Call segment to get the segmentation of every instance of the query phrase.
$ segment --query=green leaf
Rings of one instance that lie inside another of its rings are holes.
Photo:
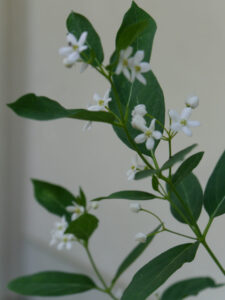
[[[201,186],[196,176],[192,173],[191,173],[187,176],[183,179],[183,180],[176,184],[175,183],[175,187],[178,193],[181,197],[189,209],[195,221],[197,221],[200,215],[203,203],[203,194]],[[184,208],[177,197],[172,191],[169,187],[168,190],[170,194],[171,200],[179,209],[183,214],[189,221],[191,223],[193,223],[193,221],[189,216],[189,215]],[[182,216],[177,212],[173,206],[171,206],[171,211],[174,217],[179,221],[183,223],[186,223]]]
[[[115,95],[115,90],[111,92],[112,101],[109,104],[111,110],[119,116],[121,115],[117,106],[117,96],[119,96],[122,110],[124,115],[126,114],[126,124],[130,136],[133,140],[140,132],[131,126],[131,112],[136,105],[141,104],[145,104],[148,112],[155,118],[161,122],[162,126],[164,125],[165,115],[165,108],[163,92],[154,74],[151,71],[143,74],[147,81],[147,85],[144,85],[137,80],[133,83],[128,81],[123,74],[113,76],[113,82],[117,91]],[[125,15],[121,26],[117,34],[116,43],[118,43],[120,36],[127,26],[131,26],[140,22],[147,22],[148,25],[144,31],[140,33],[133,43],[131,45],[134,51],[132,55],[136,53],[137,50],[142,50],[145,52],[144,61],[148,62],[150,58],[154,36],[156,29],[155,21],[143,10],[137,6],[133,1],[131,7]],[[114,128],[114,129],[119,138],[130,148],[134,149],[133,145],[130,142],[125,132],[122,128]],[[146,149],[145,144],[137,144],[137,147],[143,154],[150,155],[150,151]],[[117,59],[115,53],[114,53],[111,59],[111,63],[114,64]],[[162,132],[162,128],[157,123],[156,128]],[[148,117],[147,126],[149,124],[152,118]],[[159,142],[158,140],[155,144],[155,149]]]
[[[113,193],[111,195],[103,197],[96,198],[91,201],[99,201],[107,199],[118,199],[135,200],[151,200],[157,198],[157,196],[153,194],[146,192],[134,190],[124,190],[126,191],[121,191]]]
[[[191,156],[183,162],[174,175],[172,180],[174,184],[178,183],[189,174],[197,167],[201,160],[203,156],[204,152],[199,152]]]
[[[83,120],[102,122],[114,124],[115,118],[111,113],[106,112],[102,111],[98,112],[89,111],[85,109],[66,109],[57,102],[53,100],[51,100],[46,97],[41,96],[37,96],[34,94],[26,94],[13,103],[7,105],[17,114],[22,117],[30,119],[43,121],[48,120],[53,120],[63,118],[71,118]]]
[[[198,144],[194,144],[180,151],[175,154],[168,160],[164,163],[161,169],[161,170],[165,170],[171,167],[178,162],[184,159],[186,155],[194,149],[197,145]]]
[[[155,236],[154,233],[155,233],[160,230],[161,225],[159,225],[155,230],[148,235],[148,238],[147,238],[145,243],[139,243],[128,255],[121,264],[118,269],[112,281],[112,283],[115,283],[117,280],[131,264],[135,262],[135,261],[144,251],[149,245],[151,243]]]
[[[42,181],[36,179],[32,179],[32,181],[34,189],[34,194],[37,201],[50,212],[57,215],[62,216],[64,215],[69,216],[69,214],[66,209],[66,207],[71,205],[74,203],[72,202],[77,202],[77,200],[75,196],[67,190],[61,186]]]
[[[117,51],[118,50],[125,49],[130,45],[135,42],[135,41],[140,34],[145,30],[148,25],[148,21],[144,20],[146,21],[142,21],[129,25],[125,26],[119,33],[117,37],[116,44]]]
[[[98,219],[93,215],[86,213],[70,223],[66,231],[66,233],[70,233],[72,234],[79,239],[86,241],[89,239],[98,226]]]
[[[172,285],[167,289],[166,289],[161,298],[161,300],[181,300],[187,297],[192,296],[198,295],[200,292],[208,288],[217,288],[223,286],[220,284],[216,284],[212,278],[208,277],[195,277],[197,278],[193,278],[185,280],[180,281]]]
[[[92,25],[87,18],[82,15],[79,14],[74,12],[71,12],[66,22],[68,31],[74,35],[77,39],[78,39],[84,31],[88,32],[86,43],[88,47],[88,49],[81,53],[82,58],[88,63],[93,64],[91,65],[96,66],[101,65],[104,59],[104,55],[102,46],[101,41],[99,36]]]
[[[194,258],[196,254],[198,247],[198,242],[193,244],[183,244],[170,249],[163,253],[158,256],[141,268],[134,276],[131,282],[125,291],[121,299],[122,300],[144,300],[150,295],[159,287],[175,272],[180,268],[187,262],[191,262]]]
[[[146,169],[148,170],[143,170],[136,173],[135,176],[135,180],[140,180],[153,175],[157,173],[158,171],[159,170]]]
[[[48,272],[43,272],[28,276],[21,277],[14,280],[9,283],[8,288],[12,291],[22,295],[31,296],[39,296],[43,297],[52,296],[59,296],[70,295],[80,293],[91,290],[96,288],[95,283],[90,278],[85,275],[78,274],[66,273],[54,271],[46,271]]]
[[[159,182],[158,178],[154,175],[152,177],[152,188],[156,191],[160,190],[159,189]]]
[[[222,155],[218,161],[207,183],[206,188],[204,194],[204,206],[206,210],[210,217],[216,217],[221,215],[225,213],[225,183],[224,179],[225,175],[225,150]]]
[[[77,203],[82,206],[85,207],[86,207],[86,203],[87,203],[86,197],[82,188],[80,186],[79,191],[79,197],[77,197]]]
[[[115,117],[111,114],[107,112],[94,112],[83,109],[66,109],[57,102],[53,100],[48,99],[47,97],[37,96],[34,94],[28,94],[23,96],[16,101],[7,105],[17,114],[22,117],[35,120],[51,120],[63,118],[73,118],[83,120],[88,120],[93,121],[104,122],[112,124],[114,123]]]

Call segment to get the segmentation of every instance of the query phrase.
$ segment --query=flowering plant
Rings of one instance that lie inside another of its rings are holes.
[[[156,31],[156,22],[133,2],[125,15],[116,37],[116,47],[107,66],[103,64],[104,56],[100,38],[89,21],[81,15],[72,11],[67,20],[67,46],[60,49],[59,54],[63,56],[63,63],[67,68],[80,63],[82,72],[90,65],[109,82],[109,89],[102,98],[97,92],[92,99],[96,102],[85,109],[66,109],[57,102],[45,97],[28,94],[21,97],[15,102],[8,105],[14,112],[23,117],[36,120],[52,120],[62,118],[87,120],[86,129],[91,127],[92,122],[99,122],[111,124],[119,139],[135,152],[136,156],[127,174],[129,180],[138,180],[150,177],[153,193],[137,190],[126,190],[99,197],[88,202],[82,187],[76,196],[61,186],[39,180],[33,180],[34,193],[37,201],[50,212],[60,217],[52,233],[51,245],[56,245],[58,249],[71,249],[74,243],[80,243],[85,250],[99,280],[99,284],[95,283],[88,275],[51,271],[18,278],[9,283],[9,288],[18,294],[33,296],[55,296],[75,294],[95,289],[108,295],[111,299],[134,300],[142,300],[153,294],[168,278],[186,263],[193,261],[200,244],[204,247],[221,272],[225,275],[225,270],[207,243],[206,236],[215,218],[225,213],[225,186],[223,180],[225,172],[225,152],[223,153],[209,179],[204,191],[193,171],[201,161],[204,153],[198,152],[185,158],[198,145],[194,144],[174,154],[172,152],[172,141],[181,130],[187,136],[192,136],[192,128],[199,126],[200,122],[189,120],[193,111],[199,104],[199,99],[195,96],[189,97],[185,103],[185,107],[179,115],[175,110],[169,110],[167,126],[165,122],[165,106],[163,92],[149,64],[154,36]],[[89,247],[89,240],[100,222],[93,213],[103,199],[123,199],[132,200],[130,207],[134,213],[144,212],[157,219],[160,224],[150,233],[137,233],[136,238],[138,244],[128,255],[120,265],[110,283],[106,282],[95,263]],[[160,254],[141,268],[135,275],[121,296],[114,294],[114,287],[122,274],[143,252],[152,242],[155,236],[163,232],[181,236],[192,241],[174,247]],[[195,277],[178,282],[167,288],[161,296],[154,295],[162,300],[179,300],[198,293],[207,288],[216,288],[222,286],[209,277]],[[139,201],[157,199],[169,202],[173,217],[190,228],[192,235],[188,235],[169,229],[158,215],[144,207]],[[169,151],[168,158],[163,164],[159,165],[156,151],[159,143],[167,143]],[[207,225],[202,230],[197,223],[203,206],[209,217]]]

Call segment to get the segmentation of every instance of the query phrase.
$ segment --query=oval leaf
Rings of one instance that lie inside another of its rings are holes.
[[[28,94],[23,96],[16,101],[7,105],[17,114],[22,117],[30,119],[42,121],[49,120],[53,120],[63,118],[71,118],[83,120],[102,122],[114,124],[115,118],[111,113],[101,111],[97,112],[89,111],[85,109],[66,109],[57,102],[46,97],[41,96],[37,96],[34,94]]]
[[[149,170],[144,170],[140,171],[135,174],[135,180],[140,180],[153,175],[157,173],[159,171],[157,170],[147,169]]]
[[[153,232],[149,233],[145,243],[141,243],[132,250],[124,260],[119,267],[112,281],[112,283],[115,283],[117,280],[131,264],[135,262],[135,261],[144,251],[152,241],[153,240],[155,236],[154,234],[160,229],[161,225],[159,225]]]
[[[43,272],[28,276],[21,277],[14,280],[9,283],[8,287],[10,290],[22,295],[47,297],[48,296],[59,296],[70,295],[84,292],[96,288],[95,283],[88,277],[84,275],[78,274],[67,273],[51,271]]]
[[[180,161],[184,159],[186,155],[194,149],[197,145],[198,144],[194,144],[178,152],[172,156],[169,160],[164,163],[161,169],[161,170],[165,170],[172,167],[175,164]]]
[[[71,12],[66,22],[68,31],[74,35],[77,39],[78,39],[84,31],[88,32],[86,43],[88,47],[88,49],[81,53],[82,58],[88,63],[93,64],[91,65],[97,66],[102,63],[104,59],[104,55],[102,46],[101,41],[99,36],[92,25],[87,18],[82,15],[79,14],[74,12]]]
[[[37,201],[50,212],[57,215],[62,216],[64,215],[69,216],[69,214],[66,209],[67,206],[72,206],[73,202],[77,202],[77,200],[75,196],[63,187],[43,181],[42,181],[34,179],[32,181],[34,190],[34,194]]]
[[[204,195],[204,205],[206,210],[210,217],[215,217],[221,215],[225,213],[225,184],[224,180],[225,172],[225,150],[224,152],[217,163],[215,168],[212,173],[207,183]]]
[[[103,197],[96,198],[91,201],[99,201],[107,199],[117,199],[134,200],[151,200],[157,198],[157,196],[153,194],[147,192],[132,190],[127,190],[123,191],[117,192],[111,194],[111,195]]]
[[[160,286],[175,272],[180,268],[181,268],[183,264],[187,262],[191,262],[194,258],[196,254],[198,247],[198,242],[193,244],[183,244],[170,249],[163,253],[158,256],[148,263],[137,272],[134,276],[131,282],[125,291],[121,299],[122,300],[144,300],[156,290]]]
[[[179,182],[189,174],[197,167],[201,160],[203,156],[204,152],[199,152],[191,156],[182,163],[174,175],[172,181],[173,179],[173,183],[175,184]]]
[[[185,298],[190,296],[194,296],[198,294],[202,291],[208,288],[215,288],[223,286],[220,284],[216,284],[212,278],[208,277],[196,277],[198,278],[193,278],[181,281],[178,282],[169,287],[163,294],[161,298],[161,300],[181,300]]]
[[[175,184],[175,187],[178,193],[186,204],[190,211],[195,221],[197,221],[200,215],[203,203],[203,194],[201,186],[196,176],[192,173],[189,174],[189,175],[185,177],[182,181],[177,184]],[[191,223],[193,223],[193,221],[180,202],[176,195],[169,189],[168,188],[170,195],[171,201],[177,206],[182,213],[189,221]],[[179,221],[183,223],[186,223],[182,216],[177,212],[173,206],[171,206],[171,211],[174,217]]]
[[[70,223],[66,231],[66,233],[68,233],[72,234],[79,239],[86,241],[89,239],[98,226],[98,219],[93,215],[86,213]]]

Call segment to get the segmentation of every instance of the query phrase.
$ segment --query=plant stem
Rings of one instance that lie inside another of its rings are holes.
[[[113,299],[116,300],[118,300],[112,293],[111,291],[104,280],[97,267],[91,254],[87,244],[84,244],[84,247],[85,249],[91,264],[97,276],[101,282],[104,287],[104,289],[98,288],[98,290],[107,294]]]
[[[182,234],[171,230],[167,228],[163,228],[165,229],[163,230],[173,234],[187,238],[194,240],[197,240],[197,238],[192,237],[188,235]]]
[[[158,216],[154,213],[146,209],[141,208],[140,211],[146,212],[146,213],[150,214],[158,220],[163,228],[164,228],[164,223],[159,216]]]
[[[204,240],[200,242],[202,243],[201,244],[204,246],[208,253],[216,264],[223,274],[225,277],[225,270],[222,266],[219,261],[210,248],[205,240]]]

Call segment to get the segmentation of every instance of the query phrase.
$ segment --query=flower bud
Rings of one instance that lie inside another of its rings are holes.
[[[192,108],[192,109],[196,108],[199,104],[199,98],[196,96],[192,96],[188,98],[187,98],[185,102],[186,106]]]
[[[132,116],[134,117],[135,115],[139,115],[143,117],[143,116],[147,114],[146,108],[144,104],[140,104],[136,106],[135,106],[132,112]]]
[[[131,122],[132,127],[139,130],[144,131],[144,130],[146,126],[146,122],[144,118],[140,115],[136,114],[138,115],[134,115]]]
[[[138,203],[131,203],[130,206],[131,211],[137,213],[141,210],[141,205]]]
[[[136,233],[135,239],[136,241],[141,243],[145,243],[147,238],[147,235],[143,233],[138,233],[137,235]]]

